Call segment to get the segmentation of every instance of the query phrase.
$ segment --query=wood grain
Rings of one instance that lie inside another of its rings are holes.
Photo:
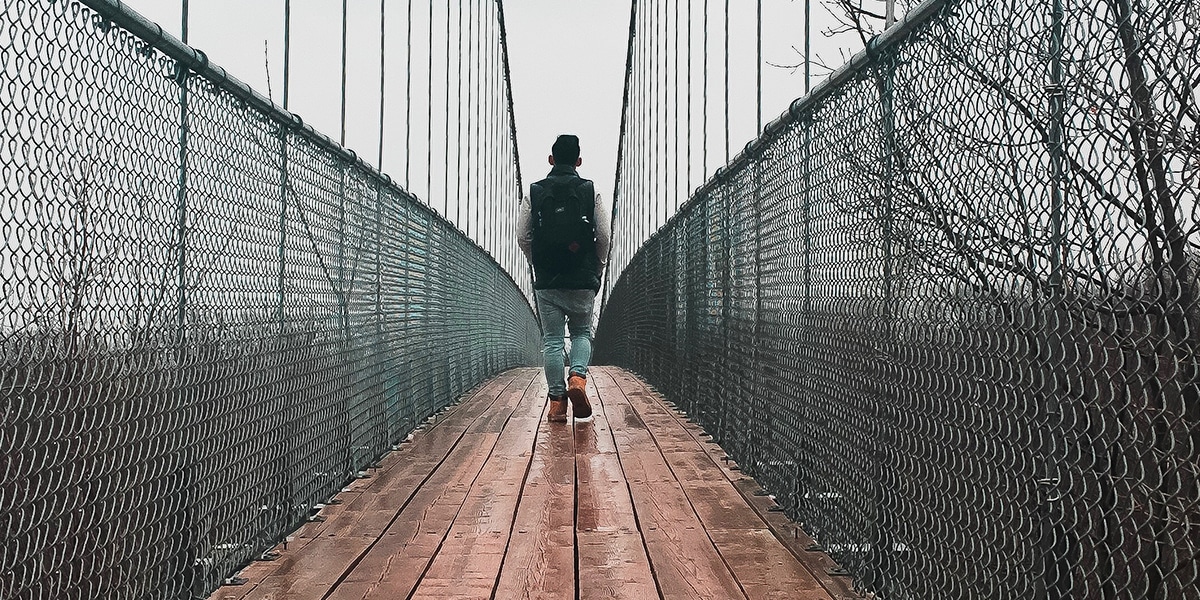
[[[637,386],[641,393],[629,395],[642,413],[667,431],[680,444],[684,443],[680,432],[692,439],[703,448],[703,452],[668,452],[664,454],[681,481],[714,542],[751,598],[834,598],[841,600],[862,598],[853,588],[849,578],[829,575],[828,571],[837,565],[827,554],[805,550],[814,543],[799,527],[780,512],[771,511],[775,503],[754,480],[731,468],[722,449],[702,438],[700,426],[687,421],[683,414],[668,407],[641,381],[631,382],[630,387]],[[770,563],[769,557],[776,557],[779,572],[765,572],[760,569]],[[783,591],[774,583],[778,580],[794,580],[790,590]],[[673,418],[679,427],[672,432],[670,428],[666,416]],[[792,557],[791,562],[779,554],[782,549]],[[747,561],[746,556],[758,559]]]
[[[663,598],[695,599],[699,598],[727,600],[746,597],[738,583],[704,530],[683,489],[675,478],[649,430],[634,427],[614,432],[622,464],[653,571]],[[598,376],[601,394],[605,395],[607,407],[632,404],[610,376],[607,382]]]
[[[503,558],[495,593],[496,598],[510,598],[571,599],[575,597],[574,524],[574,496],[575,492],[573,423],[549,423],[544,418],[539,420],[536,441],[517,509],[507,550]]]
[[[535,401],[539,389],[531,387],[512,416],[502,422],[495,418],[479,422],[489,429],[498,425],[499,437],[484,466],[472,484],[469,494],[451,525],[449,533],[414,593],[414,598],[489,598],[494,587],[509,543],[521,490],[520,484],[529,470],[541,415],[540,405]]]
[[[596,386],[594,377],[589,380],[589,395],[592,400],[595,418],[591,426],[580,424],[575,428],[576,496],[576,531],[579,598],[618,598],[641,599],[660,598],[634,511],[633,504],[607,414],[606,398]]]

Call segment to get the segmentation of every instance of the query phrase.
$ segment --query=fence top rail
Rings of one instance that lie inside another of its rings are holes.
[[[122,28],[179,63],[191,71],[205,78],[224,91],[228,92],[278,123],[308,138],[323,149],[332,153],[390,187],[396,187],[390,176],[367,163],[352,150],[345,148],[307,123],[297,114],[284,109],[229,73],[221,66],[211,63],[204,52],[187,45],[163,29],[160,25],[145,18],[121,0],[80,0],[103,18]]]

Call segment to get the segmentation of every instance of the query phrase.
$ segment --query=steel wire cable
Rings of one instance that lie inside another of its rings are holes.
[[[455,125],[458,130],[455,134],[459,151],[456,152],[457,172],[462,172],[462,70],[462,2],[458,2],[458,41],[458,105],[460,109],[455,120]],[[462,223],[462,191],[463,181],[455,181],[455,205],[458,213],[455,217],[455,222]],[[450,2],[446,2],[446,19],[450,19]],[[449,45],[446,49],[446,59],[450,56]],[[446,36],[446,43],[450,44],[450,38]],[[450,121],[446,119],[446,126],[450,127]],[[450,137],[448,132],[445,137]]]
[[[729,123],[730,108],[730,100],[729,96],[730,88],[729,81],[730,65],[729,58],[730,28],[729,17],[730,13],[729,8],[729,0],[725,0],[724,13],[724,43],[723,47],[724,57],[724,117],[725,133],[724,137],[725,145],[725,162],[728,163],[731,158]]]
[[[386,33],[386,0],[380,0],[379,12],[380,16],[380,35],[379,39],[380,57],[379,118],[378,149],[376,168],[383,171],[383,155],[385,140],[386,77],[386,58],[387,54]]]
[[[346,113],[347,91],[346,85],[347,73],[348,31],[348,0],[343,0],[342,4],[341,23],[341,50],[340,111],[339,120],[340,126],[339,145],[346,146]]]
[[[426,131],[426,202],[433,206],[434,199],[432,185],[433,128],[434,124],[433,118],[434,90],[433,84],[434,31],[433,16],[434,6],[431,2],[428,8],[428,24],[427,39],[428,47],[426,52],[427,60],[427,66],[426,119],[425,127]],[[446,214],[443,209],[443,218]]]
[[[451,18],[451,7],[453,3],[447,1],[445,14],[446,22],[446,36],[444,56],[445,60],[444,76],[445,106],[443,118],[444,126],[443,137],[444,141],[443,150],[443,179],[442,184],[443,210],[442,214],[445,218],[450,219],[449,201],[450,197],[449,188],[449,144],[450,122],[451,48],[450,24]],[[461,42],[462,36],[461,25],[462,11],[461,0],[459,0],[459,31],[457,32],[460,46],[458,76],[461,82]],[[456,201],[456,213],[453,222],[462,230],[460,204]],[[456,108],[461,111],[462,101],[460,88],[458,97],[456,101]],[[456,153],[461,156],[461,144]],[[470,99],[467,103],[469,111]]]
[[[283,68],[282,79],[283,79],[282,102],[282,107],[285,111],[289,109],[290,74],[291,42],[291,0],[285,0],[284,5],[283,33],[284,37]],[[184,40],[185,45],[188,42]]]
[[[663,28],[655,10],[633,10],[628,63],[636,83],[625,93],[631,121],[623,125],[617,215],[622,216],[596,341],[596,361],[633,369],[692,416],[854,577],[856,587],[879,598],[1029,598],[1168,599],[1196,597],[1200,584],[1200,224],[1197,83],[1200,79],[1200,5],[1194,0],[1106,1],[1058,0],[932,0],[922,3],[774,121],[646,239],[636,235],[659,217],[638,207],[662,203],[661,172],[678,157],[635,150],[658,142],[660,89],[673,74],[656,68],[655,44],[644,40]]]
[[[411,147],[412,99],[412,53],[413,49],[412,34],[412,25],[413,15],[412,0],[408,0],[407,5],[406,32],[406,50],[405,54],[406,64],[405,70],[406,82],[405,119],[405,152],[404,189],[412,189],[412,184],[410,179],[411,161],[412,154]]]
[[[702,87],[702,101],[701,152],[701,178],[708,172],[708,62],[709,50],[708,31],[709,19],[709,0],[703,0],[703,19],[704,25],[702,29],[702,66],[701,71]],[[693,191],[689,183],[689,194]]]
[[[0,183],[0,389],[4,417],[0,424],[0,598],[204,598],[248,561],[260,556],[432,415],[500,369],[540,362],[538,326],[528,300],[528,273],[495,250],[472,241],[410,192],[289,112],[282,110],[115,0],[35,2],[19,0],[0,7],[0,74],[21,87],[0,87],[1,136]],[[520,166],[477,161],[471,172],[480,189],[512,189]],[[291,17],[285,5],[284,103],[289,101]],[[511,93],[496,118],[511,132]],[[406,116],[406,178],[412,128],[422,126]],[[503,40],[502,25],[485,34]]]
[[[679,47],[680,38],[679,33],[679,2],[675,0],[674,4],[673,33],[673,66],[672,70],[673,82],[671,89],[673,93],[672,101],[673,123],[679,123],[679,60],[680,56]],[[672,154],[674,158],[670,169],[672,184],[672,189],[670,195],[664,197],[672,202],[670,212],[677,210],[680,196],[679,179],[679,129],[678,125],[674,129]],[[664,200],[664,212],[668,217],[667,202]],[[684,128],[690,127],[689,122]]]
[[[476,90],[478,75],[475,67],[478,62],[476,40],[474,33],[475,22],[474,15],[474,9],[472,8],[472,17],[468,23],[469,38],[467,47],[468,63],[467,83],[466,87],[468,99],[467,108],[467,130],[469,134],[475,126],[474,139],[478,140],[477,124],[478,120],[478,94]],[[473,216],[469,209],[472,199],[468,195],[467,202],[468,206],[465,230],[470,234]],[[477,162],[473,154],[477,152],[478,144],[471,144],[468,149],[470,162]],[[470,189],[470,174],[468,171],[466,183]],[[468,6],[474,7],[474,0],[468,0]]]

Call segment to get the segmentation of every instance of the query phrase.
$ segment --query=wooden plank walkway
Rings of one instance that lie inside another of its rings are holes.
[[[276,549],[279,559],[251,564],[239,574],[249,582],[216,590],[210,600],[470,598],[522,599],[760,599],[835,600],[854,597],[847,579],[826,575],[833,562],[824,554],[803,551],[812,542],[779,512],[771,512],[771,499],[753,495],[758,486],[722,460],[724,452],[634,376],[617,368],[594,368],[588,387],[597,414],[593,423],[557,424],[545,422],[545,384],[538,368],[515,369],[490,380],[384,460],[370,478],[356,481],[320,514],[324,521],[307,523]]]

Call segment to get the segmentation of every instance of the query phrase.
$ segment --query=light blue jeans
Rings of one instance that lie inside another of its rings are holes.
[[[536,290],[535,294],[543,331],[545,373],[549,396],[562,397],[566,391],[564,371],[564,326],[569,332],[571,343],[569,360],[571,373],[587,374],[592,351],[592,338],[593,308],[596,292],[589,290]]]

